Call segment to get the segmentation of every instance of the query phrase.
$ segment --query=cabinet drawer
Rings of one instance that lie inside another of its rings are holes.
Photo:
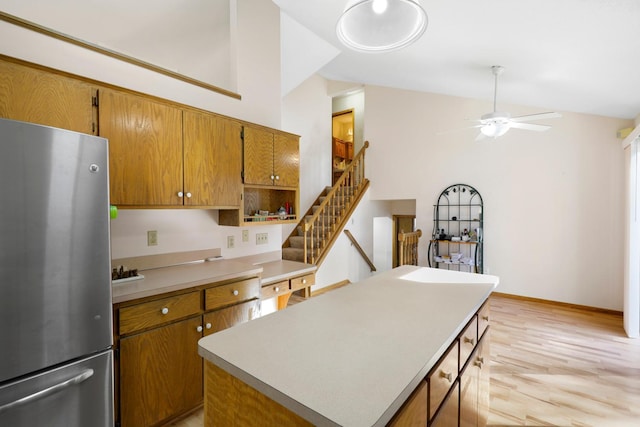
[[[483,306],[479,309],[478,314],[478,337],[482,337],[482,335],[490,324],[490,304],[488,299]]]
[[[478,341],[477,332],[478,327],[478,323],[477,316],[474,316],[465,328],[461,334],[459,343],[460,347],[460,357],[459,366],[461,371],[474,349]]]
[[[267,299],[288,293],[290,292],[289,287],[289,280],[279,282],[275,283],[264,286],[261,289],[261,299]]]
[[[259,300],[256,299],[211,312],[204,315],[204,334],[205,336],[254,319],[260,316],[259,309]]]
[[[211,310],[255,298],[259,298],[260,292],[260,286],[258,277],[249,279],[228,284],[211,288],[205,290],[205,310]]]
[[[315,284],[315,274],[309,274],[304,276],[298,277],[290,280],[290,287],[291,291],[295,291],[311,286]]]
[[[166,323],[178,319],[199,313],[201,305],[200,292],[190,292],[190,293],[169,297],[119,309],[119,332],[121,335],[130,333]]]
[[[443,400],[449,390],[456,380],[458,372],[458,342],[456,341],[442,358],[427,378],[429,385],[429,418],[431,419]]]

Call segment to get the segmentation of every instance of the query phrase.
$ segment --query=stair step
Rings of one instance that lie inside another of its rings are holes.
[[[304,262],[304,250],[300,248],[294,248],[288,247],[290,248],[283,248],[282,251],[282,259],[287,260],[302,262]]]
[[[304,236],[291,236],[289,239],[290,247],[302,249],[304,246]],[[320,247],[321,240],[320,242],[317,238],[313,243],[316,248]],[[312,248],[311,239],[307,239],[307,248]]]

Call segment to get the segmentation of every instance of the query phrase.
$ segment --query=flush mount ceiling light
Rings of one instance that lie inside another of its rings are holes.
[[[350,0],[347,4],[343,13],[338,21],[336,31],[341,42],[351,49],[364,52],[386,52],[400,49],[407,46],[415,41],[425,32],[428,22],[427,14],[420,5],[418,0]]]

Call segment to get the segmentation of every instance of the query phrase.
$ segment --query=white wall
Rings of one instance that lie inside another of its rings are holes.
[[[553,128],[543,133],[512,130],[501,138],[474,142],[476,130],[442,133],[467,126],[465,119],[478,117],[492,108],[487,102],[447,96],[366,86],[365,137],[372,144],[367,153],[367,171],[372,183],[371,199],[416,199],[417,225],[428,237],[431,233],[433,205],[442,189],[454,183],[469,183],[481,192],[485,205],[485,265],[490,273],[500,276],[501,283],[497,291],[514,294],[618,310],[622,310],[623,278],[623,154],[615,131],[630,125],[629,121],[564,112],[562,118],[549,121]],[[511,105],[500,106],[515,116],[549,110]],[[427,239],[421,239],[420,264],[426,265]]]
[[[237,1],[238,38],[237,43],[238,60],[237,83],[242,100],[238,100],[151,72],[51,38],[0,21],[0,53],[93,79],[138,91],[233,117],[276,128],[281,125],[279,8],[270,1],[256,0]],[[208,248],[222,248],[223,256],[232,257],[279,250],[281,245],[282,225],[247,227],[250,233],[249,243],[241,241],[242,227],[218,227],[216,210],[121,210],[118,219],[111,222],[112,258]],[[158,230],[158,246],[147,247],[146,242],[146,230]],[[256,232],[269,232],[269,245],[255,245]],[[226,239],[230,234],[235,236],[235,249],[226,249]]]

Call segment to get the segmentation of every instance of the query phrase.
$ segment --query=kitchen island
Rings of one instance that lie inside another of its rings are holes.
[[[478,329],[477,314],[499,281],[497,277],[411,266],[403,266],[344,287],[259,319],[206,337],[199,341],[199,353],[205,360],[205,425],[289,425],[386,426],[415,392],[421,390],[427,376],[443,357],[449,360],[455,354],[455,371],[448,394],[453,395],[458,383],[458,336],[472,324]]]

